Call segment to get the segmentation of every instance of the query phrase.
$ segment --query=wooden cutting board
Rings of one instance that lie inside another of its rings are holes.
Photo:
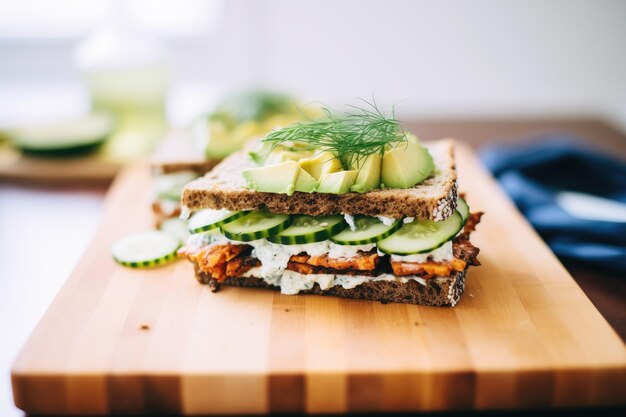
[[[112,157],[100,152],[81,156],[69,157],[43,157],[31,156],[23,153],[14,147],[7,141],[0,141],[0,181],[6,181],[50,185],[66,185],[79,184],[110,183],[125,163],[125,159]],[[182,130],[171,130],[156,147],[150,161],[157,165],[166,165],[193,166],[202,167],[207,164],[204,155],[196,149],[189,134]],[[132,160],[148,158],[138,155]]]
[[[24,154],[12,146],[8,142],[0,143],[0,181],[32,183],[48,185],[52,184],[61,185],[76,184],[109,183],[121,169],[121,163],[105,159],[98,154],[64,158],[50,158],[31,156]]]
[[[33,414],[169,412],[193,413],[263,413],[273,411],[338,412],[352,411],[434,410],[622,404],[626,403],[626,350],[623,343],[469,150],[461,145],[457,151],[461,185],[473,209],[487,211],[473,239],[480,248],[482,267],[471,269],[463,298],[455,309],[371,302],[319,296],[284,296],[272,291],[242,288],[225,288],[215,295],[195,281],[191,265],[184,261],[154,270],[129,270],[115,265],[110,256],[110,245],[121,236],[151,227],[152,219],[146,200],[150,180],[146,166],[127,169],[119,176],[109,194],[103,223],[93,242],[20,353],[13,367],[12,378],[16,405]]]

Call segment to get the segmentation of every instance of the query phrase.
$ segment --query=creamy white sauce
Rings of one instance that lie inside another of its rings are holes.
[[[251,256],[256,257],[261,261],[263,270],[267,272],[274,271],[280,272],[285,270],[291,256],[305,253],[311,256],[320,256],[326,254],[332,258],[344,258],[353,257],[357,255],[359,251],[368,251],[374,248],[376,244],[349,246],[351,245],[340,245],[328,240],[316,243],[293,245],[285,245],[272,243],[265,239],[258,240],[246,243],[254,248]]]
[[[209,231],[195,234],[191,234],[187,240],[186,244],[195,248],[231,243],[236,244],[240,244],[243,242],[238,242],[232,241],[220,233],[218,229]]]
[[[433,251],[428,253],[408,255],[403,256],[399,255],[391,255],[391,260],[395,261],[406,262],[415,262],[420,263],[427,262],[429,259],[436,262],[444,261],[448,261],[453,259],[452,241],[448,241],[438,248]]]
[[[394,281],[404,283],[413,280],[418,282],[423,285],[426,285],[426,280],[417,276],[409,276],[399,277],[389,274],[383,274],[374,277],[354,275],[328,274],[302,274],[289,270],[285,270],[278,274],[265,274],[262,267],[254,267],[242,275],[245,277],[253,277],[262,279],[268,284],[280,287],[282,294],[289,295],[293,295],[297,294],[301,291],[310,290],[317,283],[323,291],[335,286],[340,286],[346,289],[352,289],[366,282],[375,281]]]
[[[346,258],[353,257],[357,256],[359,251],[367,252],[376,247],[374,243],[370,244],[356,245],[340,245],[330,241],[329,246],[328,256],[331,258]]]
[[[355,231],[357,230],[354,218],[354,216],[348,214],[344,214],[344,218],[346,222],[350,228],[351,231]]]
[[[415,217],[405,217],[403,220],[403,222],[404,224],[411,223],[414,221],[415,221]]]
[[[248,242],[246,243],[254,248],[252,252],[251,256],[258,258],[262,264],[262,272],[264,276],[280,274],[285,270],[291,256],[304,252],[312,256],[318,256],[328,252],[328,245],[327,241],[315,243],[296,245],[287,245],[275,244],[265,239],[260,239],[255,241]]]
[[[396,220],[396,219],[388,217],[382,216],[375,216],[386,226],[391,226]]]

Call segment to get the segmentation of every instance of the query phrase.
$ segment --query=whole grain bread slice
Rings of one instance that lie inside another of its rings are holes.
[[[348,290],[340,286],[335,286],[322,290],[316,282],[310,290],[302,291],[298,294],[312,294],[336,296],[346,298],[395,303],[403,303],[433,306],[456,306],[464,290],[466,276],[468,268],[462,271],[456,272],[450,277],[439,277],[426,280],[426,285],[414,280],[410,280],[405,283],[398,281],[368,281]],[[267,283],[262,279],[254,277],[226,278],[220,285],[243,287],[262,288],[280,290],[280,288]],[[210,275],[202,272],[196,267],[196,279],[203,284],[215,285]]]
[[[322,193],[308,193],[296,192],[292,195],[254,191],[247,188],[241,174],[242,170],[255,164],[242,152],[236,153],[225,159],[205,176],[191,182],[185,187],[181,203],[192,212],[203,208],[237,210],[249,210],[266,209],[275,213],[318,215],[349,214],[361,214],[371,216],[382,216],[394,218],[414,217],[420,220],[443,220],[453,213],[456,207],[457,189],[453,140],[446,139],[425,144],[431,153],[435,162],[436,168],[434,175],[412,188],[400,189],[373,190],[363,194],[352,192],[339,195]]]

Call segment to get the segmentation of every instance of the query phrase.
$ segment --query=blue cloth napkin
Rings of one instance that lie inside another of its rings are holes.
[[[556,196],[559,191],[573,191],[626,203],[626,164],[591,148],[582,140],[568,136],[555,134],[540,138],[536,141],[519,145],[503,144],[492,144],[481,149],[480,157],[529,221],[558,256],[563,259],[581,262],[599,269],[626,273],[626,223],[622,222],[584,219],[570,214],[557,203]]]

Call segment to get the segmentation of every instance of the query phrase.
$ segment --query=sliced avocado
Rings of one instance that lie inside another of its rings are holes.
[[[311,157],[312,151],[308,149],[295,147],[296,146],[287,147],[280,145],[273,146],[270,142],[264,142],[260,141],[248,154],[252,160],[259,165],[269,165],[292,160],[295,161]]]
[[[192,131],[198,144],[204,144],[207,158],[214,159],[221,159],[238,150],[243,146],[246,141],[261,134],[259,123],[252,121],[243,122],[233,127],[226,123],[221,119],[208,118],[204,117],[195,121],[192,127]]]
[[[385,152],[382,158],[381,181],[381,188],[409,188],[422,181],[430,175],[434,169],[434,162],[428,150],[418,144],[411,142],[397,144],[399,145]]]
[[[419,144],[420,142],[419,138],[414,134],[410,132],[407,132],[406,134],[406,138],[408,142],[413,143]]]
[[[333,173],[342,170],[342,165],[338,158],[330,151],[324,151],[313,157],[302,160],[299,162],[301,167],[317,180],[321,179],[322,175],[329,173]]]
[[[286,150],[277,150],[279,151],[274,151],[270,153],[265,162],[265,164],[274,164],[282,162],[291,161],[298,161],[305,158],[311,154],[304,154],[299,152],[295,152]]]
[[[248,152],[248,154],[253,161],[258,165],[263,165],[266,159],[272,150],[272,144],[268,142],[259,141],[253,149]]]
[[[287,142],[283,142],[283,144],[286,148],[288,150],[298,152],[304,152],[309,153],[309,157],[313,155],[315,148],[313,145],[304,142],[298,141],[291,141]]]
[[[228,127],[220,121],[209,120],[205,118],[199,118],[193,123],[192,130],[194,136],[197,143],[205,145],[205,154],[208,159],[219,159],[223,158],[239,148],[240,144],[236,143],[232,140],[231,133]]]
[[[288,161],[282,163],[254,168],[245,169],[241,172],[248,186],[251,190],[275,193],[282,193],[292,195],[294,191],[297,178],[300,171],[300,167],[298,163],[294,161]]]
[[[295,184],[295,191],[306,192],[313,192],[317,189],[318,185],[318,181],[303,169],[301,167]]]
[[[371,154],[361,161],[355,168],[359,170],[354,185],[351,186],[350,190],[354,192],[363,193],[379,187],[381,168],[381,156],[378,154]]]
[[[322,175],[317,192],[320,193],[343,194],[349,191],[351,186],[354,184],[358,174],[358,170],[351,170],[349,171],[342,171],[331,173],[326,173]]]

